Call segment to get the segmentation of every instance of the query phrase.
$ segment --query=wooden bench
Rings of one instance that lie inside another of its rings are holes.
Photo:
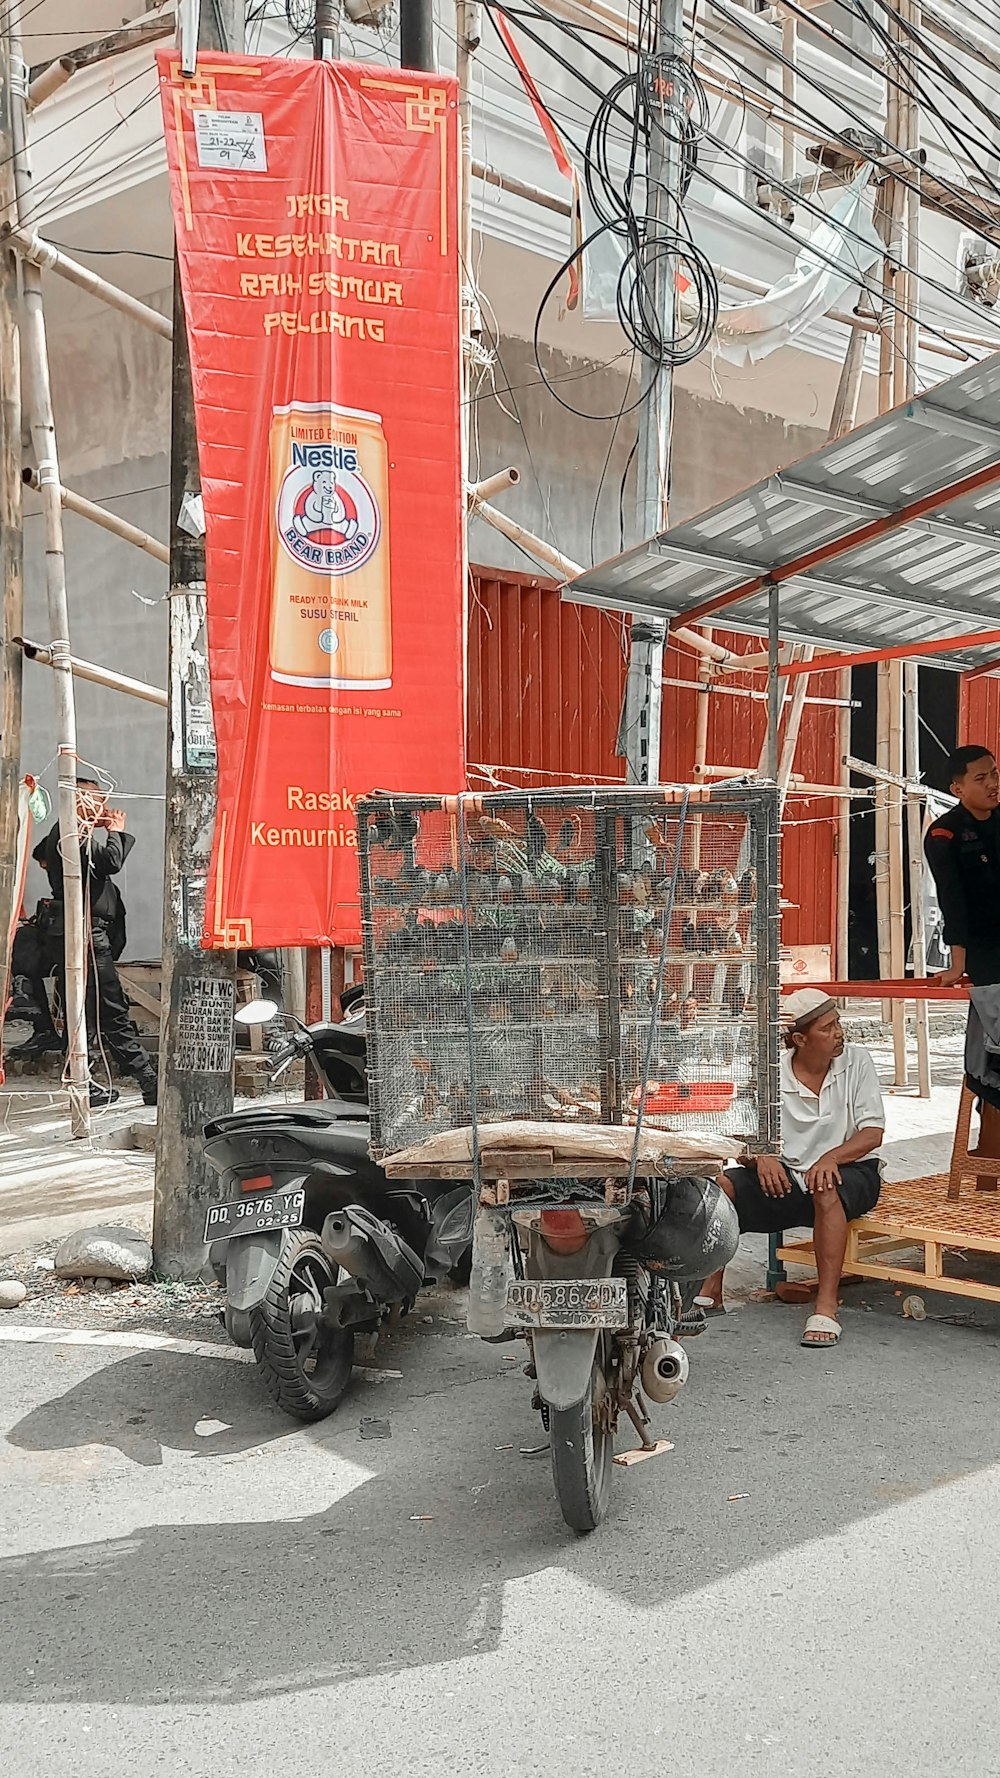
[[[943,1280],[942,1253],[947,1246],[985,1253],[1000,1252],[1000,1198],[995,1197],[1000,1183],[1000,1158],[969,1148],[972,1113],[976,1098],[963,1079],[948,1174],[883,1186],[876,1211],[850,1225],[844,1267],[845,1274],[881,1277],[1000,1301],[1000,1292],[987,1285],[966,1289],[964,1280]],[[784,1234],[770,1235],[767,1286],[770,1291],[787,1279],[783,1261],[814,1267],[812,1241],[786,1243]],[[916,1246],[924,1246],[924,1272],[889,1267],[881,1262],[874,1271],[870,1267],[877,1254],[888,1254]],[[961,1203],[962,1183],[975,1178],[977,1193],[988,1194],[984,1204],[974,1198]],[[950,1231],[955,1239],[942,1238]],[[961,1216],[953,1207],[961,1205]]]
[[[977,1255],[984,1261],[1000,1261],[1000,1196],[976,1191],[957,1201],[948,1195],[949,1175],[943,1174],[922,1179],[885,1184],[876,1210],[849,1226],[844,1274],[1000,1303],[1000,1286],[968,1275],[975,1267]],[[783,1237],[777,1237],[774,1260],[816,1268],[812,1240],[782,1244]],[[957,1277],[946,1272],[945,1263],[950,1250],[963,1254],[963,1274]],[[905,1253],[922,1248],[922,1265],[903,1262]]]

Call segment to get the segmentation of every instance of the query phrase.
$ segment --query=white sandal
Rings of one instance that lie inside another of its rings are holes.
[[[813,1314],[807,1319],[803,1337],[800,1343],[804,1348],[824,1350],[829,1349],[838,1343],[843,1331],[841,1325],[833,1318],[820,1314]],[[817,1333],[829,1334],[831,1338],[821,1341],[806,1337]]]

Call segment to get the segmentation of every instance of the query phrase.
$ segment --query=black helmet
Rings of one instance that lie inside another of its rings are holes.
[[[667,1188],[665,1208],[634,1245],[637,1256],[648,1269],[676,1280],[701,1279],[722,1268],[734,1257],[739,1241],[739,1228],[736,1209],[714,1180],[701,1177],[683,1177],[671,1181]]]

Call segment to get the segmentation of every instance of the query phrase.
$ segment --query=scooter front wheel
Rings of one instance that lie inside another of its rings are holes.
[[[322,1325],[323,1290],[337,1282],[337,1270],[324,1252],[320,1240],[311,1230],[298,1229],[287,1232],[281,1256],[263,1302],[250,1311],[250,1334],[257,1367],[268,1393],[282,1410],[303,1423],[323,1419],[337,1407],[350,1382],[355,1338],[351,1332]]]
[[[613,1440],[603,1409],[606,1388],[605,1365],[605,1342],[603,1338],[599,1343],[586,1395],[581,1402],[562,1410],[549,1409],[549,1429],[554,1486],[564,1520],[570,1528],[580,1534],[592,1532],[604,1516],[607,1507],[612,1476]]]

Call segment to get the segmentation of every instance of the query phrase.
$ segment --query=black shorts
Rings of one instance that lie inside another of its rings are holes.
[[[815,1214],[813,1197],[793,1183],[789,1193],[778,1198],[765,1194],[759,1184],[756,1170],[748,1167],[728,1169],[725,1176],[732,1190],[741,1232],[779,1233],[788,1228],[813,1227]],[[866,1160],[840,1166],[841,1183],[837,1189],[848,1221],[856,1220],[871,1211],[878,1202],[881,1186],[881,1176],[876,1160]]]

